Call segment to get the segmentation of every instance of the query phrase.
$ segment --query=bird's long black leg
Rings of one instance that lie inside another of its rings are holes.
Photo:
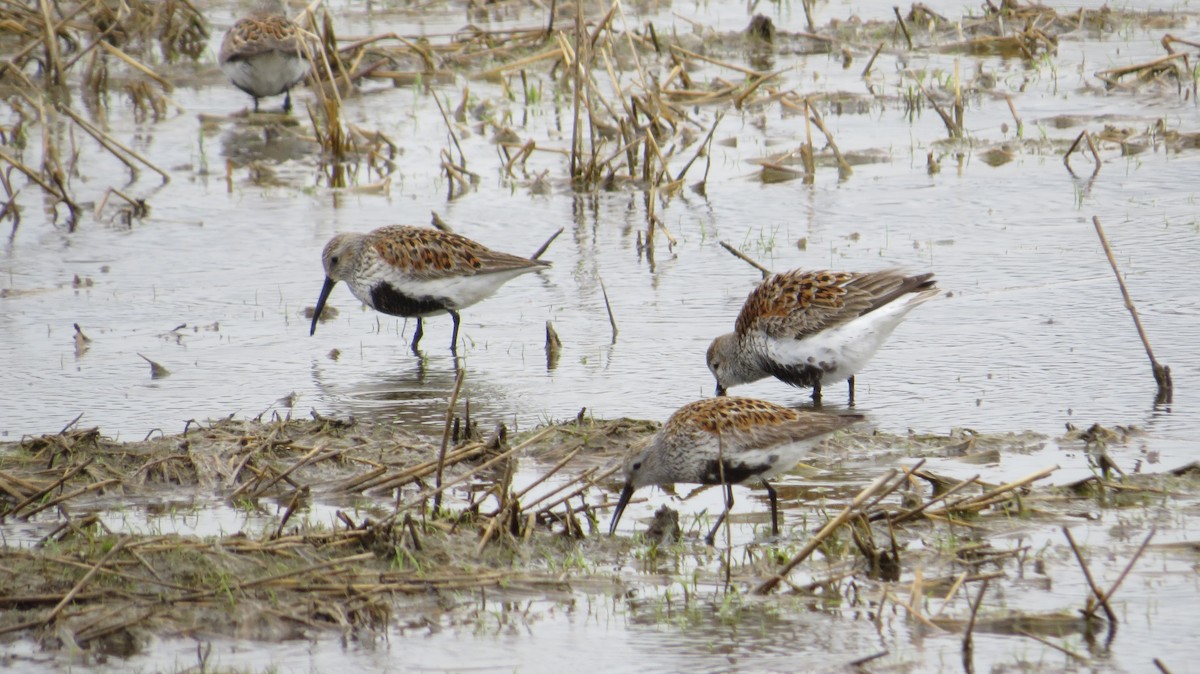
[[[290,99],[290,89],[285,89],[285,99],[283,109],[283,113],[289,113],[292,109],[292,103]]]
[[[419,355],[418,348],[418,344],[423,335],[423,323],[421,317],[417,317],[417,325],[411,345],[411,350],[414,355]]]
[[[855,378],[853,375],[848,378],[848,406],[854,406],[855,402]]]
[[[451,315],[453,323],[452,340],[450,347],[452,354],[457,355],[457,349],[456,351],[459,330],[460,322],[460,317],[457,311],[451,310],[447,311]]]
[[[725,501],[725,508],[718,518],[714,526],[705,539],[706,545],[713,546],[715,539],[715,535],[722,524],[733,507],[734,501],[731,484],[726,483],[724,486],[726,498]]]
[[[762,482],[767,491],[769,498],[771,510],[772,536],[779,536],[779,531],[778,511],[777,502],[777,494],[775,489],[764,479]]]
[[[820,407],[822,395],[821,394],[821,386],[819,382],[814,384],[812,392],[812,399],[815,407]]]
[[[255,113],[259,112],[259,99],[256,95],[254,98],[253,96],[254,104],[254,111]]]

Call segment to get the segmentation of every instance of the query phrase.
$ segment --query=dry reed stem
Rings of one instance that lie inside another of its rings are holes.
[[[335,449],[322,453],[321,447],[315,447],[282,472],[256,487],[250,494],[250,498],[256,498],[264,494],[266,490],[283,480],[287,480],[291,474],[302,467],[311,463],[317,463],[341,456],[344,450],[340,449]]]
[[[1159,363],[1155,358],[1135,306],[1129,294],[1098,216],[1093,216],[1092,220],[1121,291],[1126,309],[1129,311],[1152,367],[1152,371],[1158,388],[1156,404],[1169,403],[1173,400],[1173,386],[1170,367]]]
[[[81,128],[91,136],[114,156],[127,166],[136,174],[136,169],[131,160],[124,155],[129,156],[148,167],[162,177],[162,184],[170,183],[170,174],[122,143],[118,141],[80,116],[67,106],[57,105],[56,110],[68,116]]]
[[[958,575],[942,600],[937,612],[932,615],[931,619],[939,617],[943,611],[947,608],[954,597],[965,582],[968,574],[964,571]]]
[[[1010,95],[1005,94],[1005,99],[1008,107],[1016,125],[1015,134],[1017,138],[1023,137],[1023,121],[1015,109],[1015,106]]]
[[[533,444],[552,431],[554,427],[547,427],[519,444],[483,463],[473,468],[457,478],[446,483],[439,487],[424,490],[406,502],[397,504],[396,511],[389,515],[385,521],[392,521],[399,515],[400,511],[419,505],[426,499],[451,488],[473,477],[478,473],[491,467],[503,460],[507,459],[528,446]]]
[[[1120,574],[1109,590],[1104,594],[1105,600],[1110,599],[1115,593],[1145,550],[1156,533],[1156,528],[1152,528]],[[1094,615],[1095,607],[1094,606],[1089,610],[1085,611],[1085,615],[1089,617]]]
[[[520,491],[513,494],[512,497],[514,500],[522,498],[530,491],[538,486],[566,466],[583,448],[579,447],[570,452],[562,459],[541,476],[532,482]]]
[[[734,97],[733,104],[736,109],[741,110],[747,98],[751,95],[767,81],[776,77],[787,70],[783,69],[771,73],[767,73],[759,77],[751,79],[749,83],[745,84],[742,92]]]
[[[221,591],[230,595],[262,585],[273,584],[279,581],[292,579],[298,576],[324,570],[344,564],[352,564],[356,562],[363,562],[375,559],[375,553],[367,552],[312,564],[299,569],[294,569],[233,584]],[[178,597],[172,600],[178,602],[186,602],[209,598],[218,592],[214,589],[205,589]]]
[[[1187,58],[1186,53],[1171,53],[1142,63],[1102,70],[1095,73],[1096,77],[1104,81],[1110,86],[1117,86],[1119,78],[1132,73],[1151,73],[1167,65],[1175,66],[1174,61]]]
[[[466,377],[466,368],[461,366],[457,369],[455,386],[447,406],[443,431],[439,450],[435,480],[435,486],[438,490],[434,497],[433,509],[435,513],[441,509],[441,503],[443,474],[452,421],[456,404]]]
[[[597,485],[594,476],[599,468],[591,467],[576,475],[569,481],[541,495],[536,499],[524,505],[526,512],[544,502],[554,498],[550,505],[530,514],[539,516],[546,514],[556,506],[561,504],[580,494],[588,488]],[[568,490],[572,490],[566,496],[558,497],[561,493]]]
[[[805,126],[805,141],[800,148],[800,152],[802,163],[804,170],[804,183],[812,185],[815,181],[815,163],[814,148],[812,140],[812,117],[809,112],[811,106],[808,98],[803,98],[803,111]]]
[[[34,492],[11,508],[7,513],[11,515],[20,512],[23,508],[53,491],[58,489],[80,472],[92,464],[97,459],[93,456],[89,456],[81,463],[71,467],[59,478],[45,487]]]
[[[611,330],[611,344],[616,344],[619,331],[606,289],[603,279],[598,277],[599,284],[602,291],[602,295],[605,302],[606,311],[610,322]]]
[[[82,487],[50,500],[27,512],[21,515],[20,519],[24,521],[45,510],[59,505],[78,496],[88,493],[101,490],[108,487],[121,484],[121,481],[117,479],[109,479]]]
[[[164,91],[171,92],[173,88],[170,82],[160,76],[152,70],[123,51],[106,41],[101,41],[100,46],[105,49],[108,53],[121,60],[131,67],[152,79],[162,87]]]
[[[785,576],[811,555],[824,540],[849,519],[864,502],[879,493],[889,493],[905,482],[903,478],[885,489],[886,484],[898,473],[895,469],[890,469],[867,486],[833,519],[828,522],[779,572],[764,581],[753,590],[753,594],[762,595],[771,592]]]
[[[465,154],[460,144],[452,122],[439,96],[435,92],[432,96],[438,108],[448,132],[454,145],[458,152],[459,158],[458,164],[462,167],[466,166]],[[467,92],[464,88],[464,101],[467,97]]]
[[[962,129],[938,103],[929,91],[922,83],[917,82],[919,89],[929,102],[942,120],[951,138],[956,140],[962,138]]]
[[[893,6],[893,10],[900,28],[901,28],[909,49],[912,50],[914,46],[910,32],[898,6]]]
[[[1081,663],[1087,664],[1091,663],[1090,659],[1071,650],[1050,641],[1040,636],[1034,634],[1022,629],[1016,629],[1015,633],[1034,640],[1044,645],[1062,653]]]
[[[895,604],[905,609],[910,616],[918,622],[929,628],[939,632],[945,632],[946,630],[922,615],[912,604],[904,601],[891,592],[885,590],[884,595]]]
[[[675,176],[675,181],[681,181],[694,163],[703,153],[707,156],[706,149],[710,147],[715,131],[724,117],[724,113],[718,113],[715,117],[712,125],[709,129],[703,141],[699,143],[695,153],[684,166]]]
[[[1116,616],[1103,593],[1099,588],[1092,576],[1090,570],[1068,528],[1063,525],[1062,530],[1081,568],[1085,578],[1093,594],[1101,606],[1103,607],[1110,624],[1115,625],[1118,621]],[[1085,616],[1091,617],[1093,609],[1083,611]]]
[[[45,66],[47,73],[46,81],[48,86],[56,86],[64,83],[62,69],[58,51],[56,26],[51,16],[51,0],[40,0],[39,4],[42,15],[42,27],[45,33],[42,39],[46,52],[46,61]]]
[[[741,73],[753,79],[759,79],[767,77],[767,73],[699,54],[677,45],[672,44],[670,48],[673,53],[681,54],[689,59],[701,61]]]
[[[43,180],[39,173],[34,171],[23,163],[0,149],[0,158],[21,172],[29,179],[40,187],[46,192],[58,199],[65,202],[70,202],[69,198],[58,187],[51,185]]]
[[[371,490],[378,491],[390,490],[417,479],[433,474],[436,470],[438,459],[434,458],[428,461],[407,468],[395,474],[379,476],[377,469],[360,478],[353,478],[351,484],[346,486],[346,490],[361,491]],[[448,453],[446,457],[446,465],[450,466],[476,457],[486,449],[483,443],[477,442],[467,444]]]
[[[586,483],[582,484],[566,494],[558,498],[554,501],[544,506],[535,513],[540,516],[550,512],[553,509],[575,497],[580,495],[589,488],[599,485],[601,481],[606,480],[621,469],[623,466],[617,465],[610,468],[598,474],[586,472],[582,477],[587,477]],[[527,505],[527,508],[537,505],[551,496],[553,496],[553,492],[536,501]]]
[[[822,117],[815,107],[808,103],[807,109],[811,114],[812,121],[822,133],[825,137],[839,167],[839,179],[844,180],[850,177],[853,172],[852,168],[840,151],[831,133],[824,124]]]
[[[120,537],[112,548],[94,565],[84,575],[61,600],[41,621],[47,624],[53,622],[62,611],[99,571],[128,544],[128,538]]]
[[[1080,143],[1086,139],[1087,144],[1091,151],[1094,159],[1094,168],[1091,176],[1094,177],[1099,173],[1101,166],[1101,160],[1097,149],[1091,137],[1091,135],[1086,129],[1079,134],[1063,156],[1063,163],[1067,167],[1068,171],[1074,175],[1074,171],[1069,162],[1070,155],[1076,150]]]
[[[763,280],[767,278],[773,273],[769,269],[759,263],[743,253],[737,250],[725,241],[717,241],[723,248],[736,257],[749,264],[761,272]]]
[[[565,228],[560,227],[557,231],[548,238],[530,257],[531,260],[538,260],[558,236],[562,234]]]
[[[968,486],[977,483],[981,475],[977,474],[966,480],[960,482],[941,494],[932,498],[928,501],[919,506],[894,515],[888,518],[889,522],[894,525],[914,518],[939,501],[943,501],[948,497]]]
[[[880,42],[875,49],[861,74],[862,79],[868,78],[872,69],[873,65],[884,46],[885,42]]]
[[[971,613],[965,634],[963,640],[963,652],[965,661],[969,661],[971,652],[973,651],[973,630],[975,625],[978,612],[989,584],[989,580],[985,579],[982,583],[978,593],[974,602],[970,604],[971,608]]]
[[[494,79],[505,72],[524,68],[544,60],[555,58],[568,61],[568,53],[560,43],[555,46],[540,53],[497,66],[475,74],[474,77],[489,80]]]
[[[926,516],[939,515],[949,516],[952,512],[970,509],[978,509],[994,503],[996,498],[1001,495],[1024,486],[1032,482],[1045,478],[1059,468],[1058,464],[1042,469],[1020,479],[1003,485],[978,495],[966,497],[947,504],[942,508],[935,511],[926,512]]]

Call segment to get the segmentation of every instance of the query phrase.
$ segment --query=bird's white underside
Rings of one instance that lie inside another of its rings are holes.
[[[429,280],[418,279],[410,275],[401,273],[396,268],[380,259],[347,281],[353,295],[372,308],[371,291],[381,281],[386,281],[396,290],[412,298],[435,300],[450,309],[460,310],[483,300],[495,293],[498,288],[513,278],[538,269],[540,267],[526,267],[462,276],[451,276]],[[438,310],[421,315],[430,316],[442,314],[445,310]]]
[[[306,75],[309,68],[307,61],[293,54],[287,54],[276,51],[270,51],[244,59],[229,60],[220,65],[223,71],[237,87],[258,97],[267,97],[282,94]]]
[[[795,366],[812,365],[817,367],[828,366],[821,380],[822,385],[844,381],[862,369],[883,344],[907,314],[918,305],[934,297],[934,293],[907,294],[902,298],[836,327],[823,330],[800,340],[771,337],[760,331],[751,334],[751,342],[755,351],[778,363]]]

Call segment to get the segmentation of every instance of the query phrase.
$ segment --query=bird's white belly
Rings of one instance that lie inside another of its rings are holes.
[[[258,97],[267,97],[281,94],[305,76],[309,68],[308,63],[298,56],[277,51],[273,51],[253,56],[247,59],[228,60],[220,67],[237,87]]]
[[[435,303],[439,308],[421,312],[418,316],[435,316],[450,310],[460,310],[483,300],[495,293],[498,288],[510,279],[534,269],[525,268],[482,274],[451,276],[435,279],[418,279],[398,272],[392,267],[381,262],[347,282],[353,295],[367,305],[377,309],[372,298],[372,292],[379,283],[386,282],[397,292],[415,301]]]

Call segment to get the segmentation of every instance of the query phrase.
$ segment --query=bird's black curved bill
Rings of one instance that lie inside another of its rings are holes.
[[[319,320],[327,299],[336,283],[332,278],[326,277],[318,300],[314,312],[310,332],[310,336],[314,335]]]
[[[630,500],[634,491],[633,483],[627,482],[618,500],[610,525],[610,536],[614,533],[623,511]]]

